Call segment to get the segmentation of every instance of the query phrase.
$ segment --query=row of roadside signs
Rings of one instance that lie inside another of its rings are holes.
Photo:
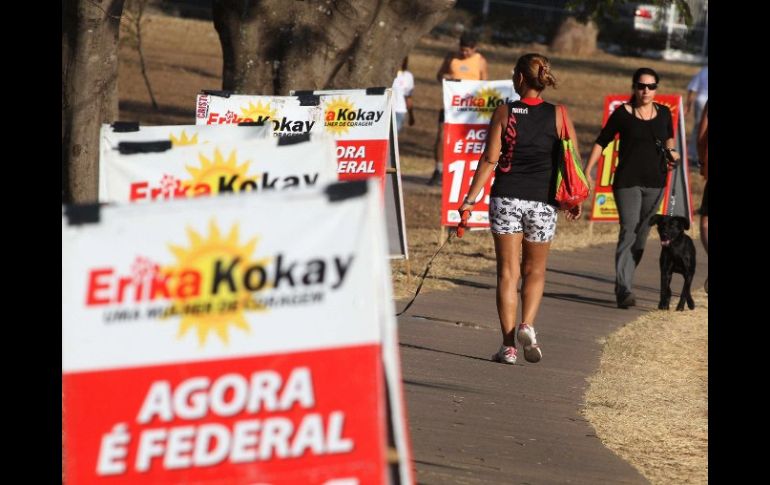
[[[237,126],[199,123],[220,116],[213,98],[234,101],[238,97],[205,94],[198,98],[198,126],[142,127],[119,124],[102,127],[99,198],[106,206],[69,206],[62,209],[62,341],[64,474],[67,483],[309,483],[343,485],[370,483],[413,483],[388,257],[407,257],[397,149],[389,91],[359,90],[247,101],[247,105],[268,113],[263,119],[239,120],[224,112]]]

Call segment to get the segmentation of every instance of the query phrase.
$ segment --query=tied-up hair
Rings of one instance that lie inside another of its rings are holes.
[[[546,57],[540,54],[534,53],[529,53],[519,58],[513,72],[522,74],[527,85],[539,91],[543,90],[548,86],[556,87],[557,83],[556,79],[551,70],[550,60]]]

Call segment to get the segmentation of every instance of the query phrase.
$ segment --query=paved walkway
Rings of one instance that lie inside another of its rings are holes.
[[[638,306],[627,310],[616,309],[613,292],[614,270],[614,246],[608,244],[570,252],[550,253],[545,293],[536,325],[544,357],[539,364],[526,363],[520,350],[520,363],[510,366],[489,361],[501,342],[495,303],[495,274],[492,260],[481,261],[490,268],[456,282],[462,285],[453,291],[421,294],[407,313],[399,318],[402,367],[417,479],[420,484],[475,483],[537,484],[633,484],[648,483],[634,468],[603,446],[580,412],[589,377],[598,367],[603,339],[620,327],[657,306],[659,286],[658,258],[660,249],[658,241],[651,239],[636,277],[635,292]],[[696,242],[699,256],[694,286],[701,289],[708,271],[707,259],[700,243]],[[675,275],[672,284],[674,309],[683,280],[680,275]],[[396,302],[399,312],[409,299]],[[443,251],[452,251],[459,243],[455,241]]]

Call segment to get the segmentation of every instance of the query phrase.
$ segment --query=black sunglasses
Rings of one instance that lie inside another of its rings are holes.
[[[645,87],[652,91],[656,90],[659,84],[655,83],[645,83],[637,82],[636,84],[636,88],[641,91],[645,89]]]

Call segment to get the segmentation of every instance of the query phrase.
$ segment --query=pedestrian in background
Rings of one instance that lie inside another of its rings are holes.
[[[572,123],[562,108],[543,100],[542,93],[548,86],[556,87],[556,79],[551,70],[550,60],[540,54],[532,53],[519,58],[514,69],[513,84],[521,99],[497,107],[490,122],[486,148],[482,155],[467,195],[458,210],[462,213],[471,210],[492,173],[496,175],[491,188],[489,212],[490,228],[493,235],[497,265],[497,279],[496,300],[503,341],[495,357],[500,362],[514,364],[517,359],[516,336],[528,362],[538,362],[543,355],[536,337],[534,325],[544,291],[547,258],[556,227],[558,205],[555,200],[556,167],[561,153],[560,133],[564,122],[577,151],[577,137]],[[518,297],[517,287],[520,277],[522,281],[521,294],[522,318],[516,333]],[[568,220],[576,220],[582,212],[578,205],[567,213]]]
[[[689,163],[694,166],[700,163],[697,144],[699,129],[699,124],[701,120],[704,107],[708,99],[708,66],[705,66],[693,77],[687,87],[688,91],[684,112],[684,117],[694,110],[694,122],[688,144],[688,153]]]
[[[409,126],[413,126],[415,122],[413,110],[413,102],[412,98],[414,87],[414,79],[412,74],[408,69],[408,56],[403,59],[401,68],[397,73],[392,86],[393,94],[393,107],[396,118],[397,132],[401,132],[408,115],[408,122]]]
[[[444,79],[453,80],[488,80],[487,62],[484,56],[476,50],[477,39],[473,34],[466,32],[461,35],[459,43],[459,50],[448,53],[437,73],[436,78],[440,84]],[[444,113],[443,106],[439,114],[437,135],[434,146],[435,169],[427,185],[440,185],[443,171],[443,135]]]
[[[620,228],[615,257],[616,272],[615,291],[617,306],[624,309],[636,305],[636,300],[631,290],[635,271],[642,258],[650,228],[649,221],[659,208],[670,166],[666,150],[676,162],[681,158],[674,147],[673,124],[670,109],[653,101],[659,85],[659,75],[651,68],[639,68],[632,77],[632,94],[630,100],[615,109],[597,138],[590,154],[585,171],[590,186],[595,186],[591,173],[605,147],[619,134],[620,138],[618,161],[612,185],[614,198],[619,217]]]

